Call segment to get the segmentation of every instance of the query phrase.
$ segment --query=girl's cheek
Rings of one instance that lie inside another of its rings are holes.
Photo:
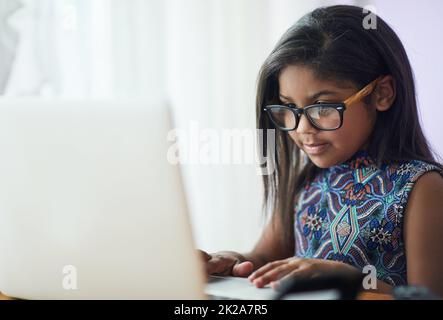
[[[330,143],[331,145],[340,144],[342,143],[340,142],[346,142],[350,137],[350,136],[347,132],[346,128],[342,127],[336,130],[332,131],[324,131],[322,137],[321,136],[321,141],[325,141]]]
[[[293,142],[300,148],[301,148],[301,144],[299,142],[297,138],[297,133],[296,135],[295,131],[291,131],[290,133],[289,131],[289,135],[292,141]]]

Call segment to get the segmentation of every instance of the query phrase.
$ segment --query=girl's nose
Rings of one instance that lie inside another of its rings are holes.
[[[305,115],[302,114],[299,120],[298,126],[296,130],[296,133],[301,134],[312,134],[317,132],[318,130],[314,127],[312,125]]]

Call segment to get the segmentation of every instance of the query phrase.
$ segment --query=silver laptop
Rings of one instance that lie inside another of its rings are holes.
[[[28,101],[0,101],[0,230],[0,291],[9,296],[33,299],[196,299],[203,298],[204,275],[193,245],[178,168],[166,161],[167,148],[166,135],[171,126],[167,109],[163,105],[139,101],[99,102]]]
[[[243,299],[265,299],[270,297],[271,289],[257,290],[246,279],[226,278],[213,278],[205,287],[203,269],[194,246],[178,166],[170,164],[166,159],[168,144],[165,138],[171,127],[169,111],[163,104],[140,101],[101,102],[81,101],[0,100],[0,292],[9,296],[28,299],[201,299],[209,297],[219,297]]]

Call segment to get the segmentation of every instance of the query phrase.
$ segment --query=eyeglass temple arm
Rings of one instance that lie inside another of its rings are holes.
[[[379,77],[370,83],[354,95],[347,99],[343,102],[346,106],[348,106],[360,100],[370,94],[374,89],[378,83],[383,77],[384,76],[381,76]]]

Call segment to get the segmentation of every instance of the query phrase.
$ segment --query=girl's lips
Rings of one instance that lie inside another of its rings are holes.
[[[322,153],[328,148],[329,144],[330,143],[324,143],[320,144],[303,144],[303,148],[305,152],[311,155],[317,155]]]

